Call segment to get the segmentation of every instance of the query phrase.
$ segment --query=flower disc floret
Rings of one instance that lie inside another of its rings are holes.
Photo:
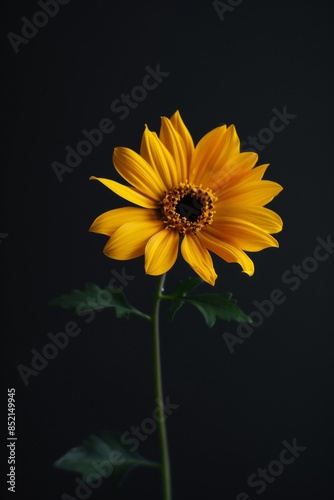
[[[214,204],[217,200],[210,188],[203,189],[202,186],[197,186],[188,182],[181,182],[175,186],[172,190],[168,191],[161,202],[162,215],[162,219],[168,229],[177,230],[181,235],[190,231],[195,234],[204,227],[212,224],[215,211]]]

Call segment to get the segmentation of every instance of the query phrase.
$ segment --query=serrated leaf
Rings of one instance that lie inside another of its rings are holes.
[[[228,321],[233,320],[240,322],[251,322],[251,320],[240,308],[237,304],[236,300],[232,298],[232,294],[227,292],[220,294],[208,294],[188,297],[184,298],[186,302],[195,306],[202,314],[208,326],[212,327],[215,323],[217,317]]]
[[[171,294],[169,294],[169,297],[174,297],[176,298],[185,296],[192,290],[197,286],[204,283],[202,279],[199,277],[193,277],[180,282],[175,291]]]
[[[106,308],[115,308],[116,316],[119,317],[127,317],[131,314],[138,314],[139,311],[129,304],[125,296],[122,291],[115,292],[108,288],[101,288],[97,285],[93,283],[86,283],[83,290],[74,289],[67,294],[62,295],[48,302],[52,305],[59,306],[65,309],[73,310],[78,314],[82,314],[91,311],[100,311]]]
[[[202,314],[208,326],[211,327],[215,324],[217,317],[228,321],[233,320],[240,322],[251,322],[251,320],[240,308],[237,304],[236,300],[232,298],[232,293],[223,293],[221,294],[208,294],[193,296],[188,296],[176,300],[181,300],[185,303],[193,304]]]
[[[90,476],[96,478],[97,475],[103,478],[109,477],[118,485],[122,482],[130,470],[136,466],[159,467],[159,464],[145,459],[135,452],[131,452],[123,445],[119,436],[106,431],[97,436],[92,434],[82,442],[80,446],[72,448],[53,464],[56,468],[79,473],[83,481],[90,482]]]
[[[173,293],[168,295],[168,299],[173,299],[170,306],[169,315],[170,320],[173,319],[177,311],[181,308],[185,301],[179,299],[186,297],[188,293],[196,287],[205,282],[199,277],[195,277],[193,278],[188,278],[187,280],[181,281],[176,289]]]

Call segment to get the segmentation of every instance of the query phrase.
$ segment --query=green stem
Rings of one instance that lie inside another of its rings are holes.
[[[162,488],[163,486],[163,500],[172,500],[171,478],[169,458],[168,444],[163,402],[163,393],[161,369],[160,344],[159,325],[159,312],[161,297],[166,276],[166,274],[159,276],[157,288],[154,298],[152,315],[153,331],[154,370],[155,395],[157,402],[157,421],[159,437],[161,458]]]

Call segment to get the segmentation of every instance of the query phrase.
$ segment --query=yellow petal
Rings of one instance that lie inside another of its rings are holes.
[[[195,149],[190,167],[190,174],[189,172],[190,181],[196,184],[202,183],[204,187],[209,187],[210,181],[212,182],[215,176],[211,172],[221,168],[229,159],[239,154],[240,146],[240,142],[235,129],[234,124],[227,128],[225,124],[224,126],[218,127],[208,133],[200,140]]]
[[[218,198],[223,196],[227,196],[229,193],[234,192],[245,184],[251,182],[260,181],[269,165],[270,164],[266,164],[257,167],[240,173],[235,172],[233,178],[230,178],[228,182],[221,183],[220,180],[216,183],[220,186],[215,190],[215,194]]]
[[[187,154],[187,163],[189,168],[194,150],[194,145],[192,137],[184,123],[178,110],[171,116],[170,120],[174,128],[179,134],[184,142]]]
[[[165,228],[150,238],[145,247],[145,270],[148,275],[160,275],[166,273],[174,264],[177,258],[179,239],[179,234],[177,231],[169,230]]]
[[[104,247],[104,253],[109,257],[118,260],[129,260],[140,256],[144,254],[147,241],[156,233],[160,231],[164,227],[165,227],[162,221],[146,221],[144,222],[132,222],[122,225],[112,236]]]
[[[232,184],[239,180],[253,168],[258,159],[258,154],[251,152],[244,152],[232,157],[225,162],[216,164],[215,168],[211,167],[206,174],[206,179],[207,187],[211,188],[216,194],[218,197],[222,189],[226,189]]]
[[[217,277],[217,275],[214,269],[212,259],[209,253],[206,249],[202,244],[197,235],[195,235],[192,233],[186,233],[182,242],[181,247],[181,252],[184,259],[201,278],[213,286]]]
[[[240,219],[253,224],[257,226],[263,230],[274,234],[280,232],[282,229],[283,224],[282,220],[276,212],[264,207],[252,206],[244,207],[240,206],[232,207],[231,206],[227,207],[221,206],[223,207],[217,208],[214,218],[215,222],[219,223],[221,217],[232,217],[238,219]]]
[[[94,176],[90,176],[90,180],[98,180],[104,185],[116,194],[129,201],[142,207],[147,208],[158,208],[157,202],[151,198],[139,192],[135,189],[131,187],[123,185],[115,181],[103,178],[98,178]]]
[[[276,239],[263,230],[251,223],[231,217],[214,218],[214,227],[209,229],[210,234],[214,234],[219,237],[237,247],[247,251],[256,252],[269,247],[278,247],[279,245]]]
[[[211,233],[211,228],[206,230],[199,233],[199,238],[203,246],[204,246],[217,255],[229,263],[235,262],[240,264],[244,272],[250,276],[254,275],[254,263],[243,250],[237,248],[229,243],[223,241],[218,237]]]
[[[115,147],[113,155],[113,162],[116,169],[123,178],[145,195],[160,201],[163,197],[164,192],[166,188],[164,183],[157,173],[153,169],[151,165],[149,164],[137,153],[128,148],[120,147]]]
[[[90,227],[89,231],[110,236],[121,226],[130,222],[141,222],[158,220],[159,216],[158,211],[143,208],[129,207],[125,207],[108,211],[98,216]]]
[[[269,165],[270,164],[263,164],[252,169],[247,175],[247,180],[250,181],[258,181],[262,180],[263,176],[267,169]]]
[[[187,153],[185,144],[179,133],[175,129],[169,119],[165,117],[161,117],[161,124],[160,133],[159,135],[162,142],[166,147],[169,151],[174,159],[177,172],[176,180],[175,184],[179,182],[185,182],[188,178],[188,174]]]
[[[219,208],[224,206],[229,207],[243,206],[244,207],[257,205],[258,206],[263,206],[270,202],[283,188],[276,182],[265,180],[257,181],[242,183],[240,186],[236,185],[234,190],[229,190],[227,193],[223,192],[219,197],[219,201],[215,204],[215,207]]]
[[[171,189],[179,180],[177,175],[177,171],[174,159],[166,147],[158,137],[156,133],[149,130],[146,125],[142,138],[140,150],[141,155],[152,167],[157,174],[162,180],[167,191]]]

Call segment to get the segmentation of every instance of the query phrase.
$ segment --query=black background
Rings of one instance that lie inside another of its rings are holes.
[[[101,251],[107,238],[87,232],[90,224],[101,212],[127,204],[100,184],[88,181],[90,174],[120,180],[110,161],[114,146],[127,146],[138,151],[144,124],[158,131],[160,116],[171,116],[178,108],[195,141],[221,123],[234,123],[242,141],[268,127],[275,107],[297,116],[260,151],[260,163],[271,162],[266,177],[282,184],[285,190],[269,205],[284,218],[284,231],[277,236],[281,247],[252,254],[257,269],[252,279],[240,272],[240,267],[213,258],[219,278],[214,291],[231,291],[246,312],[256,311],[253,301],[268,299],[273,289],[281,289],[287,299],[231,353],[222,336],[225,331],[236,334],[237,324],[219,322],[209,330],[197,311],[184,307],[171,325],[164,308],[162,316],[162,347],[164,391],[179,407],[167,420],[175,500],[234,499],[244,490],[251,499],[320,499],[332,497],[333,412],[332,397],[333,332],[332,299],[330,292],[333,255],[305,275],[294,292],[281,275],[314,254],[318,237],[325,239],[333,232],[332,91],[330,64],[332,51],[330,3],[242,1],[221,19],[211,2],[162,1],[142,2],[70,1],[15,54],[6,34],[12,32],[21,35],[23,15],[30,19],[40,8],[36,1],[13,1],[3,6],[4,71],[3,76],[3,159],[1,199],[4,203],[0,252],[6,275],[3,281],[2,315],[6,370],[2,395],[6,404],[7,387],[15,387],[17,410],[17,498],[60,499],[65,492],[75,497],[75,475],[52,468],[53,462],[90,434],[106,429],[124,432],[151,416],[154,408],[151,339],[146,323],[138,318],[117,320],[112,310],[100,312],[90,324],[68,312],[48,305],[51,299],[91,281],[105,287],[115,270],[134,277],[125,289],[129,299],[148,313],[156,279],[144,275],[142,258],[127,262],[111,261]],[[67,321],[77,321],[82,332],[25,386],[16,368],[20,364],[30,366],[33,347],[39,351],[49,342],[47,333],[63,331]],[[90,495],[96,499],[160,499],[159,473],[141,468],[132,472],[122,489],[113,491],[110,479]],[[116,128],[60,182],[51,165],[55,160],[64,164],[67,144],[74,148],[83,137],[80,130],[96,128],[102,118],[111,118]],[[248,476],[278,457],[284,441],[294,440],[307,448],[259,495],[246,484]],[[109,108],[111,103],[142,83],[146,66],[157,67],[170,74],[123,120]],[[167,277],[167,290],[172,290],[178,281],[194,274],[180,258]],[[157,437],[154,433],[137,450],[147,458],[159,459]],[[6,425],[1,428],[5,450]],[[8,464],[3,464],[2,475],[7,474]]]

